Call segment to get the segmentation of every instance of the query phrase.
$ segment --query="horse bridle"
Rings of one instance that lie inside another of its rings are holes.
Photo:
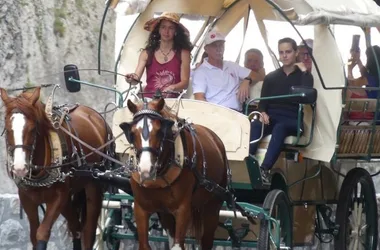
[[[149,137],[149,130],[147,122],[148,117],[149,118],[153,120],[170,121],[172,121],[166,118],[165,118],[158,112],[157,111],[146,108],[143,109],[135,113],[133,117],[132,124],[135,124],[142,119],[144,119],[143,123],[143,127],[142,136],[146,141]],[[156,156],[157,158],[156,167],[157,167],[159,159],[159,157],[163,150],[164,144],[164,143],[167,139],[168,133],[167,133],[170,128],[166,126],[161,126],[162,132],[164,133],[162,138],[161,139],[159,148],[154,148],[150,146],[142,147],[136,151],[136,157],[139,158],[142,152],[149,152]],[[128,137],[127,135],[128,142],[134,145],[134,141],[129,135],[129,140]]]
[[[10,173],[13,167],[13,162],[11,165],[9,170],[9,158],[8,158],[10,155],[13,159],[14,157],[14,153],[15,149],[19,148],[29,150],[30,152],[29,158],[29,162],[26,168],[27,168],[28,172],[30,171],[30,167],[32,164],[34,152],[36,147],[37,133],[38,133],[36,129],[33,133],[33,143],[30,145],[21,144],[17,144],[13,146],[10,146],[7,139],[7,136],[5,136],[6,146],[7,150],[7,161],[6,161],[8,172]],[[18,110],[16,110],[11,113],[13,114],[24,114]],[[5,133],[7,133],[6,131],[5,129]]]
[[[147,118],[149,118],[153,120],[159,120],[163,121],[167,119],[157,112],[153,110],[148,109],[144,109],[139,111],[135,114],[133,119],[137,121],[141,119],[144,119],[144,123],[143,128],[142,135],[144,139],[148,139],[149,137],[149,130],[147,122]],[[165,141],[166,137],[167,128],[163,126],[160,128],[163,129],[164,135],[161,141],[159,149],[156,149],[149,146],[147,147],[142,147],[137,153],[138,155],[145,151],[151,152],[152,153],[156,156],[157,156],[162,152],[163,146],[163,142]]]

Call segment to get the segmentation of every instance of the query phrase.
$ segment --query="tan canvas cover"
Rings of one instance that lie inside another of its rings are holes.
[[[315,123],[314,139],[311,145],[304,150],[304,155],[312,159],[328,162],[330,161],[335,151],[337,137],[336,133],[338,128],[342,109],[342,90],[327,90],[323,88],[321,81],[316,72],[316,68],[314,65],[312,72],[314,79],[314,88],[316,88],[318,92],[317,107],[317,113]],[[339,53],[339,50],[332,35],[327,26],[323,25],[315,26],[315,35],[313,53],[318,64],[318,66],[324,82],[327,87],[343,87],[345,84],[345,75],[343,71],[344,66]]]
[[[220,137],[224,144],[226,149],[228,159],[234,161],[242,161],[248,156],[250,123],[246,116],[228,108],[218,105],[201,101],[186,99],[184,99],[179,106],[179,111],[178,116],[187,119],[191,122],[202,125],[212,130]],[[115,112],[113,120],[113,132],[117,135],[123,131],[118,126],[123,122],[127,122],[132,121],[133,118],[131,113],[127,107],[126,107]],[[124,135],[116,141],[116,153],[122,153],[130,146]],[[166,103],[169,107],[173,107],[176,99],[165,99]]]
[[[274,2],[285,11],[288,17],[296,23],[321,23],[315,27],[314,55],[320,69],[321,74],[327,87],[343,87],[345,83],[342,60],[333,37],[328,28],[327,23],[345,23],[349,14],[350,25],[358,25],[369,24],[380,27],[380,18],[376,18],[380,12],[380,7],[370,0],[278,0]],[[137,64],[139,50],[147,40],[149,33],[143,30],[143,24],[157,12],[169,11],[187,14],[195,14],[209,16],[218,16],[229,3],[221,0],[153,0],[137,20],[125,42],[118,72],[122,73],[133,72]],[[305,157],[322,161],[330,161],[336,146],[336,132],[338,128],[341,111],[341,90],[325,90],[322,86],[321,82],[313,66],[314,86],[318,90],[317,113],[313,143],[304,150]],[[263,19],[284,20],[285,19],[264,0],[241,0],[233,4],[215,26],[226,34],[231,30],[246,12],[249,6],[253,9],[263,38],[267,42],[267,34]],[[117,88],[124,91],[128,86],[123,77],[118,77]],[[145,75],[141,78],[145,80]]]

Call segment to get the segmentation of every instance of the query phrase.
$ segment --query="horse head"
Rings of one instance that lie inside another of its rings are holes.
[[[129,100],[127,104],[128,108],[133,114],[133,118],[132,122],[125,122],[119,125],[130,144],[134,146],[137,153],[136,155],[138,162],[138,173],[139,171],[141,181],[149,179],[155,179],[158,169],[163,164],[162,157],[164,154],[165,145],[168,143],[174,144],[172,139],[173,134],[171,129],[174,123],[174,120],[168,118],[168,113],[165,109],[165,102],[163,98],[159,98],[151,101],[148,104],[147,102],[136,104]]]
[[[30,167],[32,163],[34,150],[36,146],[37,134],[39,119],[43,113],[39,111],[38,105],[42,104],[38,102],[40,95],[40,86],[32,92],[25,92],[16,97],[9,97],[5,89],[0,88],[1,98],[4,104],[6,110],[5,113],[5,123],[6,141],[9,159],[7,163],[12,173],[19,177],[25,177],[30,170]]]

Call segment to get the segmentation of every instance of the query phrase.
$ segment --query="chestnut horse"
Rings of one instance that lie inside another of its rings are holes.
[[[58,179],[46,184],[46,180],[52,177],[53,169],[49,169],[53,163],[51,159],[52,149],[49,140],[49,131],[55,131],[44,109],[45,105],[39,100],[40,94],[40,88],[36,88],[33,92],[25,92],[15,97],[10,97],[5,90],[0,88],[1,95],[5,108],[5,124],[6,140],[9,159],[8,173],[15,179],[21,204],[27,215],[30,227],[30,238],[34,249],[40,250],[46,249],[52,227],[60,214],[66,219],[69,231],[73,237],[74,250],[82,249],[91,250],[94,243],[98,218],[101,210],[103,197],[103,187],[88,177],[75,177],[71,178],[63,173],[76,166],[71,164],[72,160],[77,159],[74,155],[73,145],[80,151],[81,146],[61,131],[57,130],[62,137],[61,143],[67,146],[66,162],[69,166],[58,168],[61,174]],[[83,141],[96,148],[107,143],[108,127],[101,115],[88,107],[80,105],[67,115],[69,121],[61,123],[63,127],[71,131],[75,131],[75,135]],[[46,211],[42,222],[39,221],[38,206],[46,202]],[[92,154],[84,160],[88,163],[100,162],[102,158],[96,154]],[[83,147],[83,151],[86,155],[90,151]],[[31,166],[41,166],[41,169],[36,169]]]
[[[184,249],[185,238],[188,232],[192,229],[193,234],[204,250],[212,249],[215,231],[219,221],[219,212],[224,200],[212,192],[207,191],[205,187],[201,182],[202,176],[224,190],[227,184],[227,169],[228,165],[225,148],[219,137],[209,129],[199,125],[188,124],[175,132],[173,130],[175,121],[180,121],[165,105],[165,100],[161,98],[145,103],[135,104],[129,100],[127,104],[129,109],[134,114],[132,122],[119,124],[129,142],[133,145],[136,152],[137,170],[132,174],[131,183],[134,199],[134,213],[136,221],[139,245],[140,250],[150,249],[148,241],[148,222],[150,215],[157,212],[162,226],[168,232],[171,249]],[[178,137],[182,138],[183,150],[186,159],[183,167],[178,162],[178,157],[174,142]]]

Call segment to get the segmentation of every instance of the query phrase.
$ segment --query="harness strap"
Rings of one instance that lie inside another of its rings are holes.
[[[63,127],[59,128],[73,139],[75,140],[80,144],[81,144],[89,149],[93,151],[95,151],[91,153],[91,154],[95,152],[96,153],[103,157],[108,159],[109,160],[122,166],[124,166],[124,163],[118,160],[112,158],[100,151],[96,148],[93,147],[85,142],[79,138],[75,136],[66,129]],[[102,145],[101,149],[102,148],[106,145]]]
[[[191,168],[200,186],[204,187],[207,191],[214,194],[222,200],[226,202],[228,207],[234,212],[236,219],[236,209],[252,223],[256,225],[255,217],[248,212],[242,207],[236,203],[236,199],[234,193],[228,188],[223,187],[211,180],[208,180],[206,177],[205,170],[201,175],[196,168],[196,156],[197,158],[196,151],[195,140],[197,139],[201,147],[202,152],[203,156],[203,160],[205,163],[205,157],[203,148],[201,142],[200,142],[195,129],[189,124],[184,125],[189,131],[191,135],[193,143],[193,156],[191,160]],[[227,187],[230,186],[231,178],[231,171],[228,164],[227,159],[225,159],[227,166]],[[183,133],[180,133],[183,139],[184,137]],[[186,143],[183,144],[186,145]]]
[[[159,154],[159,151],[156,149],[152,147],[142,147],[141,149],[137,150],[136,155],[139,156],[140,156],[142,152],[149,152],[156,156],[160,155]]]
[[[70,117],[68,114],[68,109],[64,109],[64,111],[61,115],[61,117],[57,112],[58,120],[59,118],[59,123],[53,123],[54,128],[58,129],[62,129],[63,127],[62,125],[63,121],[66,123],[69,133],[72,134],[71,130],[72,128],[70,121]],[[70,157],[70,158],[74,156],[75,155],[77,159],[76,158],[76,162],[78,166],[83,166],[82,161],[83,155],[79,156],[78,153],[77,149],[74,144],[73,138],[72,137],[68,138],[70,139],[72,150],[73,151],[71,156]],[[83,163],[85,164],[85,162],[83,158]],[[76,136],[78,136],[76,132],[75,130]]]

